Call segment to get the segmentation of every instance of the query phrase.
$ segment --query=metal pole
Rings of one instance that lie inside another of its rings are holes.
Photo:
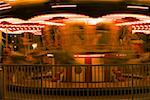
[[[5,85],[6,87],[5,83],[6,83],[5,79],[6,81],[5,76],[5,70],[6,66],[2,66],[3,73],[2,77],[3,75],[3,80],[2,78],[3,82],[3,85],[2,83],[3,87],[3,95],[2,99],[5,100],[6,93],[5,89],[6,91],[5,87],[6,89]]]
[[[134,85],[133,80],[133,65],[130,67],[132,67],[131,70],[132,76],[131,80],[132,78],[132,83],[131,90],[132,100],[134,100],[134,98],[133,94],[134,96],[133,91],[133,83]]]
[[[6,28],[6,51],[8,48],[8,33]]]
[[[0,89],[1,87],[0,94],[0,99],[4,100],[3,99],[3,96],[4,98],[3,93],[3,74],[2,65],[0,63]]]
[[[3,41],[2,40],[3,38],[1,30],[0,32],[0,63],[2,63],[2,43]]]
[[[40,68],[41,78],[41,100],[43,100],[43,74],[42,76],[43,71],[43,67],[40,63],[40,66],[37,67]]]

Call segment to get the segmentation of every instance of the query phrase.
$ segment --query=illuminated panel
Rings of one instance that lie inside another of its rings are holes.
[[[140,9],[149,9],[149,7],[141,6],[127,6],[127,8]]]
[[[51,8],[66,8],[77,7],[77,5],[53,5],[55,6],[51,6]]]

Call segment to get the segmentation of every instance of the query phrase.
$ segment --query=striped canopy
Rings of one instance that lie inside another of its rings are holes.
[[[0,30],[6,33],[11,34],[15,33],[16,34],[20,34],[26,32],[30,32],[35,34],[36,35],[41,35],[41,31],[44,26],[44,25],[36,23],[32,24],[34,23],[28,23],[14,24],[7,22],[1,22],[0,25]]]
[[[1,0],[0,1],[0,13],[10,9],[12,8],[11,5]]]
[[[0,30],[3,32],[10,34],[20,34],[26,32],[30,32],[35,34],[33,35],[41,35],[42,33],[42,29],[47,25],[57,25],[61,26],[64,24],[51,22],[41,21],[27,21],[16,18],[3,18],[5,19],[0,19]]]

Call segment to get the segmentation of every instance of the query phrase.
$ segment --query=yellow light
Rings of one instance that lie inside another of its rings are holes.
[[[77,5],[56,5],[52,6],[52,8],[66,8],[77,7]]]
[[[41,3],[48,2],[48,0],[3,0],[6,2],[12,5],[23,5],[36,4]]]
[[[120,13],[116,14],[110,14],[103,16],[102,17],[102,18],[106,18],[114,20],[119,19],[121,19],[127,17],[131,17],[136,18],[140,20],[149,20],[150,18],[149,16],[140,14],[133,14],[123,13],[119,14]]]
[[[7,1],[13,2],[17,1],[15,0],[9,0]]]
[[[140,9],[149,9],[149,7],[139,6],[127,6],[127,8]]]
[[[72,18],[88,18],[89,16],[84,15],[80,14],[66,13],[60,13],[56,14],[48,14],[36,16],[28,20],[31,21],[41,21],[48,20],[55,17],[59,17]]]
[[[37,43],[33,43],[32,45],[33,49],[36,49],[37,47]]]

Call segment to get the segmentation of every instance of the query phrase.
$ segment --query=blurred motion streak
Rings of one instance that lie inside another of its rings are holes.
[[[3,1],[0,1],[0,12],[11,8],[11,6]]]

